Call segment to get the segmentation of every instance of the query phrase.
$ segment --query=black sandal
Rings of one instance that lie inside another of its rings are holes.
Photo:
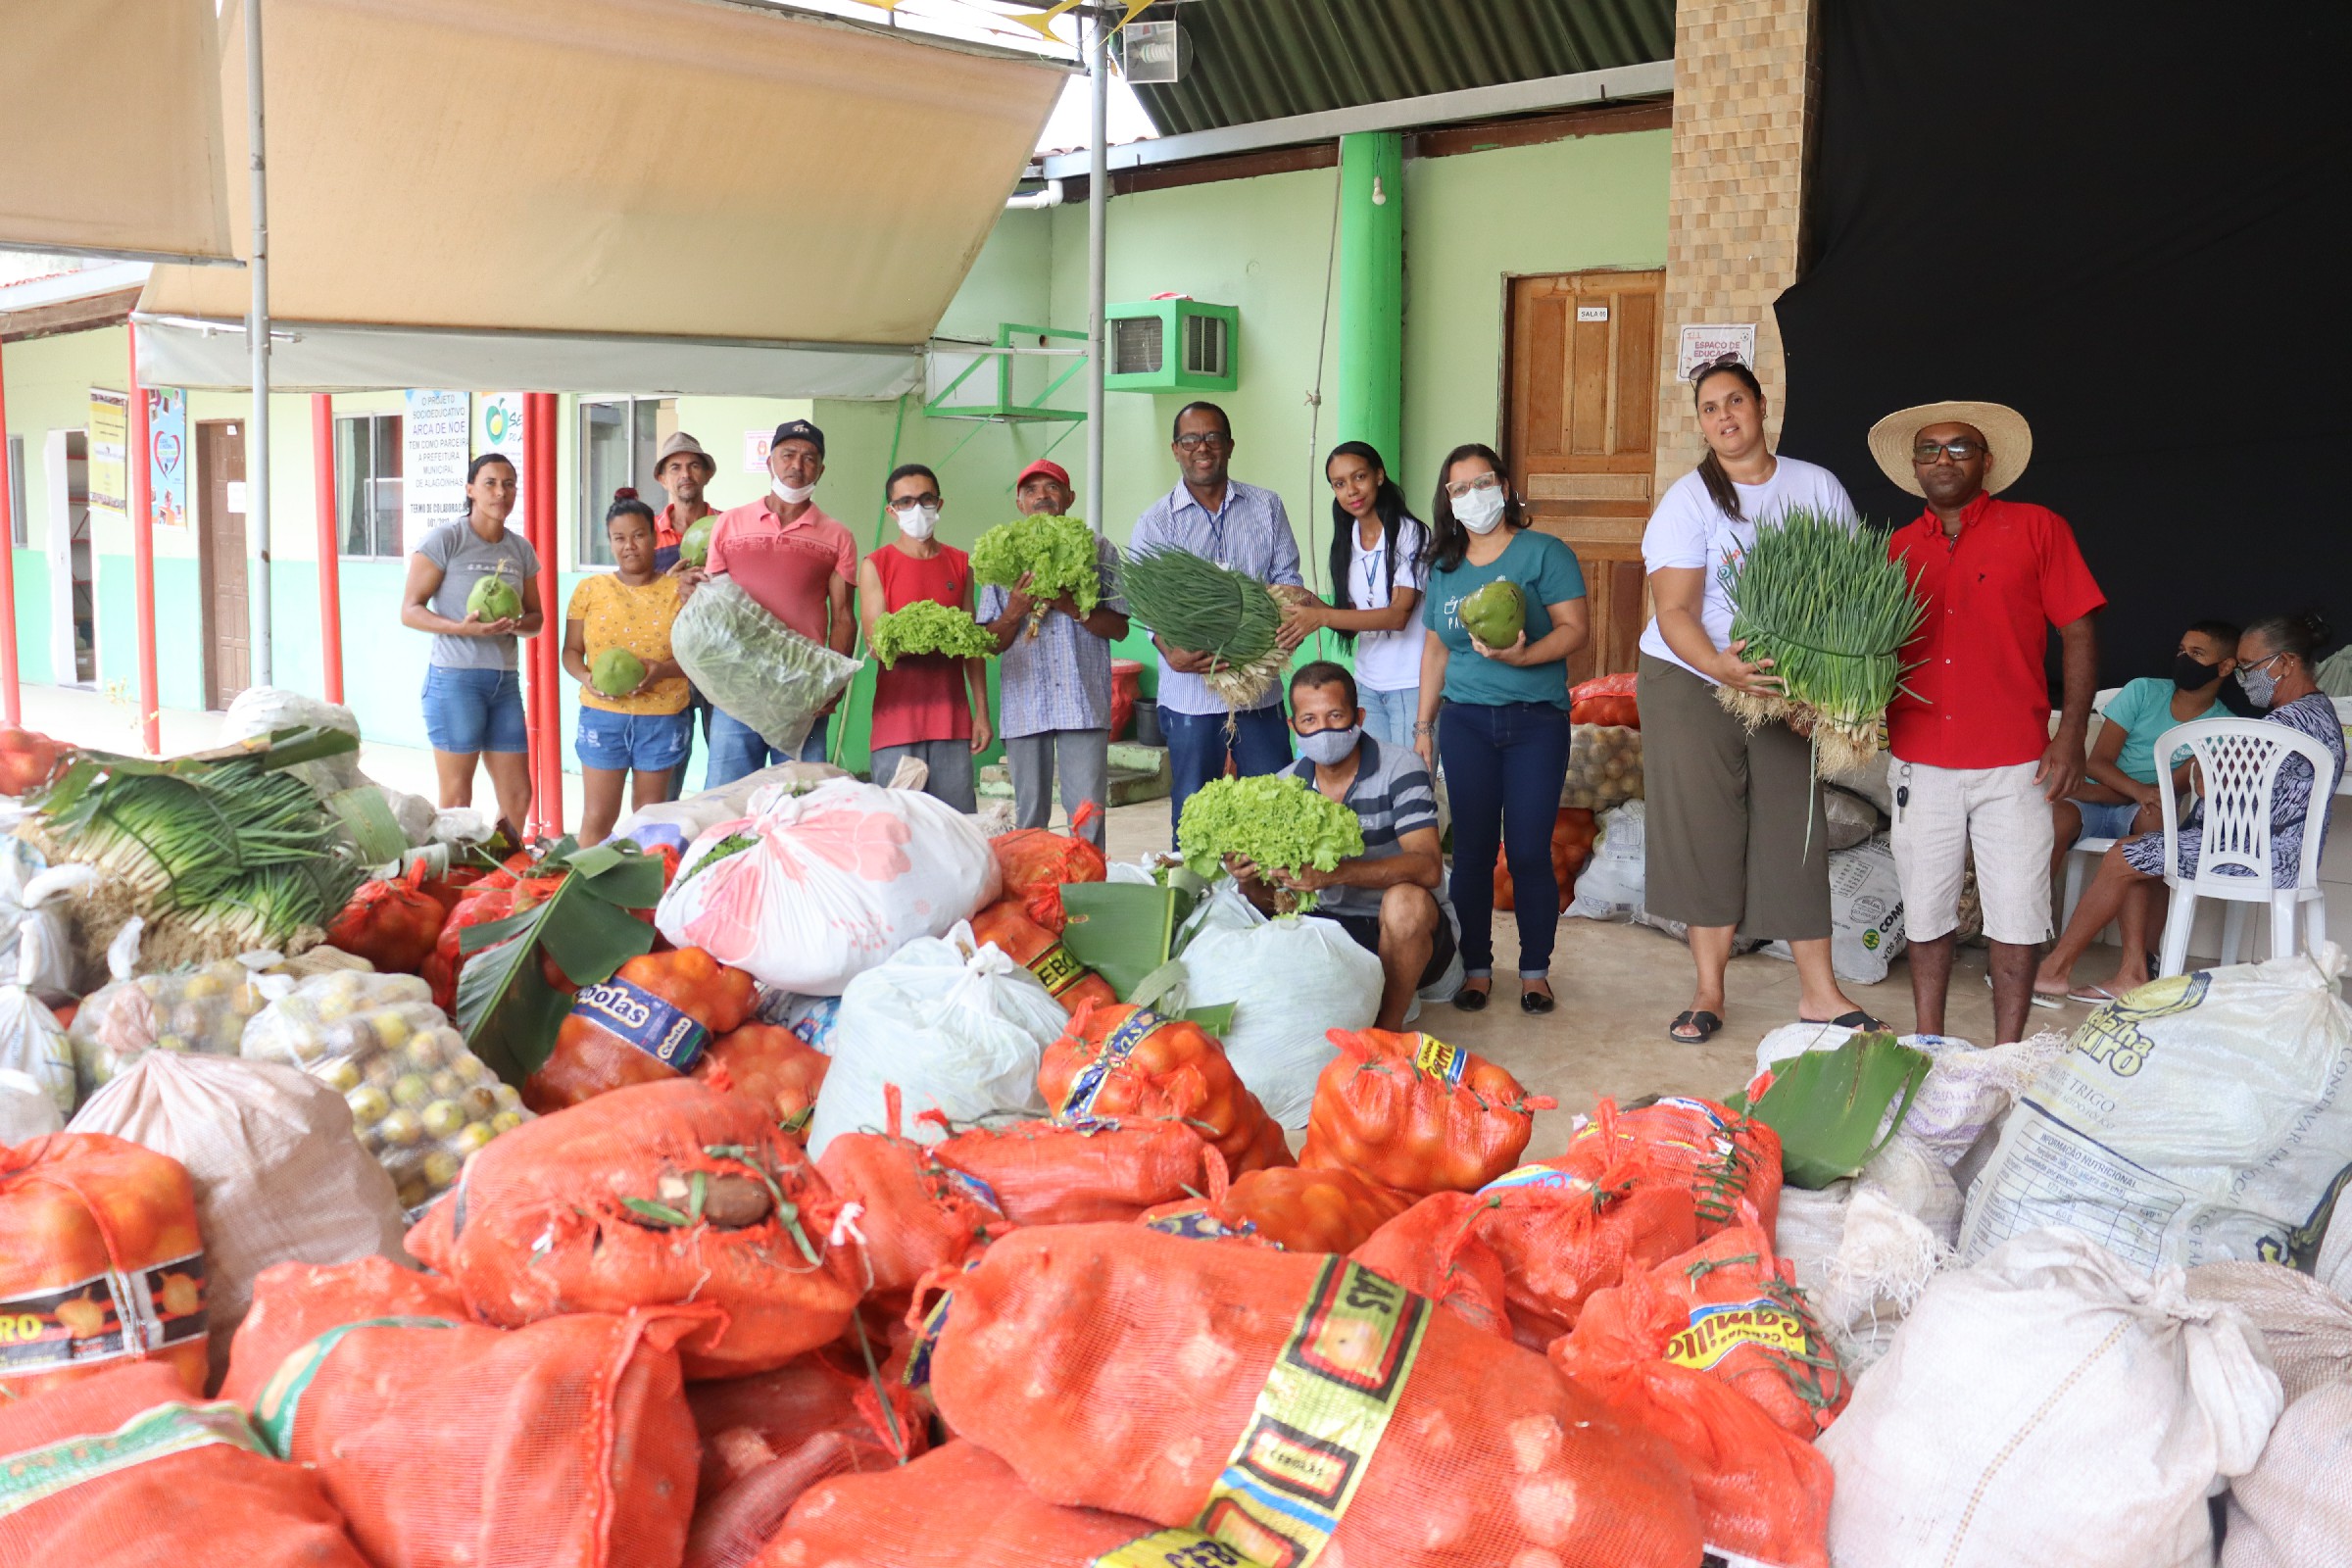
[[[1691,1045],[1704,1043],[1722,1028],[1722,1020],[1713,1011],[1694,1009],[1680,1013],[1671,1023],[1668,1032],[1669,1038],[1679,1044]],[[1694,1037],[1679,1033],[1686,1025],[1699,1032]]]
[[[1821,1027],[1841,1027],[1863,1032],[1888,1032],[1889,1026],[1883,1021],[1872,1016],[1862,1009],[1857,1008],[1829,1020],[1816,1020],[1799,1017],[1798,1023]]]
[[[1464,988],[1458,990],[1452,1004],[1459,1011],[1476,1012],[1488,1006],[1491,1000],[1491,981],[1488,990],[1470,990],[1465,982]]]

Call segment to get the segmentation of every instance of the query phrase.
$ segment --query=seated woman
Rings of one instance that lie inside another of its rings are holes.
[[[2328,799],[2345,765],[2345,737],[2331,701],[2317,688],[2315,656],[2330,635],[2326,621],[2315,612],[2265,617],[2247,628],[2236,644],[2237,677],[2246,699],[2267,720],[2292,726],[2324,744],[2335,760],[2330,777],[2316,781],[2309,761],[2290,756],[2277,776],[2272,807],[2273,886],[2291,886],[2299,872],[2303,834],[2317,795],[2318,831],[2325,835]],[[2163,895],[2165,841],[2160,829],[2121,841],[2105,855],[2097,877],[2083,895],[2062,937],[2042,963],[2034,981],[2036,991],[2099,1004],[2148,981],[2147,948],[2156,901]],[[2122,927],[2122,959],[2115,975],[2103,984],[2069,991],[2071,969],[2103,927],[2119,919]],[[2179,875],[2194,876],[2202,838],[2202,801],[2180,826]]]

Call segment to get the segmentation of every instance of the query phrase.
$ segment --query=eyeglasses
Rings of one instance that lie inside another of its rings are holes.
[[[1188,454],[1207,449],[1221,450],[1230,448],[1234,442],[1231,434],[1220,432],[1193,432],[1176,437],[1173,443],[1177,449]]]
[[[1948,456],[1955,463],[1966,462],[1985,453],[1987,446],[1981,440],[1964,437],[1943,442],[1922,439],[1915,444],[1912,458],[1915,466],[1925,466],[1935,465],[1940,456]]]
[[[1738,353],[1727,351],[1704,363],[1693,368],[1688,377],[1693,384],[1715,371],[1730,368],[1742,366],[1744,362]]]
[[[936,493],[926,492],[915,496],[899,498],[888,503],[888,509],[894,513],[918,508],[939,509],[942,500]]]
[[[1445,485],[1445,492],[1450,499],[1459,500],[1475,492],[1494,489],[1502,483],[1501,477],[1491,470],[1466,480],[1449,482]]]

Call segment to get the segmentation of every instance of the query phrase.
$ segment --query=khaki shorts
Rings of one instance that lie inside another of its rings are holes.
[[[1986,938],[2019,947],[2038,944],[2050,936],[2050,867],[2055,833],[2051,808],[2034,777],[2038,760],[1995,768],[1952,769],[1896,760],[1891,764],[1887,781],[1894,794],[1891,848],[1904,900],[1904,924],[1911,941],[1934,941],[1956,930],[1963,878],[1973,851]]]

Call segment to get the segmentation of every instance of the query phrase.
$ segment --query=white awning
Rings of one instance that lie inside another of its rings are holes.
[[[478,385],[759,391],[783,395],[894,395],[990,232],[1069,71],[1033,58],[716,0],[266,0],[271,312],[295,337],[273,346],[273,380],[289,385]],[[244,315],[246,280],[236,272],[159,267],[140,303],[142,317],[232,321]],[[222,61],[222,114],[237,127],[245,114],[241,57]],[[241,384],[242,373],[172,378],[142,359],[142,377],[163,384]],[[612,338],[640,339],[625,364],[674,366],[662,374],[620,373]],[[830,351],[841,344],[895,350],[863,366]],[[232,232],[246,229],[242,183],[229,191]],[[140,347],[179,355],[151,320]],[[330,332],[330,325],[406,329],[382,336]],[[221,26],[241,27],[241,4],[228,0]],[[184,349],[200,365],[222,343]]]
[[[230,258],[214,0],[0,0],[0,247],[126,258],[223,261]]]

